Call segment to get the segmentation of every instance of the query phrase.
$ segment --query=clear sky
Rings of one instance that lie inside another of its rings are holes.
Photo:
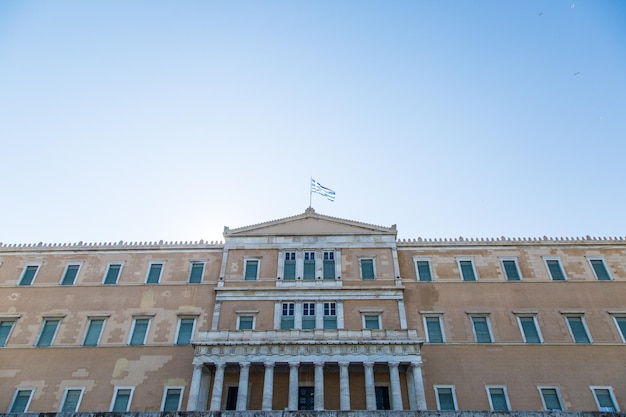
[[[2,0],[0,6],[0,243],[190,240],[222,240],[223,226],[239,227],[302,213],[309,204],[310,176],[337,192],[335,203],[313,194],[313,207],[322,214],[386,226],[397,224],[400,238],[591,236],[626,236],[626,0],[571,0],[249,1],[36,1]]]

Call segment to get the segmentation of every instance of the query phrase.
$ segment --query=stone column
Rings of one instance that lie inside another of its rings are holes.
[[[275,362],[264,362],[265,369],[264,380],[263,396],[262,403],[262,410],[272,410],[273,398],[273,386],[274,370]]]
[[[350,410],[350,398],[349,377],[349,373],[348,369],[349,365],[349,362],[339,362],[340,374],[340,410]]]
[[[241,362],[240,365],[240,371],[236,409],[238,411],[246,410],[247,406],[248,392],[248,386],[250,362]]]
[[[337,329],[344,329],[344,316],[343,301],[339,299],[336,303],[337,323]]]
[[[215,302],[213,315],[211,327],[211,331],[217,331],[218,329],[219,320],[221,307],[221,301],[216,300]]]
[[[398,310],[400,321],[400,328],[405,330],[409,327],[407,326],[406,311],[404,301],[405,300],[397,300]]]
[[[198,411],[206,411],[207,409],[209,397],[209,388],[210,388],[212,372],[205,367],[203,370],[200,386],[198,404]]]
[[[390,374],[391,396],[391,410],[401,410],[403,409],[401,392],[399,374],[399,362],[391,362],[388,363]]]
[[[315,328],[318,329],[323,329],[324,327],[324,302],[317,302],[315,303],[316,313],[315,317],[316,319],[316,323]]]
[[[210,411],[220,411],[221,407],[222,392],[223,388],[225,363],[216,363],[216,369],[214,379],[211,402],[210,407]]]
[[[190,386],[187,407],[187,411],[197,411],[198,409],[201,379],[202,377],[202,370],[205,364],[199,363],[193,363],[193,371],[192,378]]]
[[[294,310],[294,329],[302,329],[302,300],[297,300],[299,301],[295,301]]]
[[[366,406],[366,410],[376,410],[376,403],[374,373],[373,368],[375,363],[369,362],[363,363],[365,374],[365,386]]]
[[[413,377],[413,370],[409,365],[406,372],[406,380],[408,397],[409,407],[410,410],[417,410],[415,390],[414,382]]]
[[[299,362],[289,362],[290,371],[289,378],[288,408],[290,410],[298,410],[298,397],[299,383],[298,378],[299,366]]]
[[[411,366],[415,396],[416,400],[416,406],[417,410],[426,410],[426,404],[425,393],[422,374],[421,369],[422,364],[413,362]]]
[[[314,391],[314,409],[317,411],[324,409],[324,362],[314,362],[315,368]]]

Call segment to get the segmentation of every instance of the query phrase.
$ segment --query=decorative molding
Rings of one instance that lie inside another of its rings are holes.
[[[541,237],[506,237],[502,236],[497,238],[466,238],[462,237],[454,238],[435,238],[399,239],[397,241],[398,247],[406,248],[413,246],[438,246],[461,245],[471,246],[476,244],[489,245],[500,245],[541,244],[607,244],[618,243],[622,244],[626,243],[626,237],[592,237],[588,235],[584,237],[549,237],[545,236]]]

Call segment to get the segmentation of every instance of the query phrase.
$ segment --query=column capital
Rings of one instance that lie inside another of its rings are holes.
[[[372,362],[363,362],[363,366],[368,369],[373,369],[374,363]]]
[[[414,369],[420,369],[422,366],[422,362],[411,362],[410,365],[411,368]]]
[[[240,368],[245,369],[250,367],[251,363],[249,362],[240,362]]]
[[[315,361],[314,364],[316,367],[323,367],[325,364],[325,362],[323,361]]]
[[[264,364],[265,367],[268,368],[274,368],[275,366],[275,362],[267,361],[265,361]]]
[[[221,362],[214,364],[216,368],[216,370],[219,369],[224,369],[226,365],[225,363]]]
[[[300,364],[300,362],[288,362],[289,367],[292,368],[299,368]]]
[[[339,367],[348,367],[350,364],[350,362],[346,361],[340,361],[342,362],[338,362]]]
[[[391,368],[398,368],[399,366],[399,362],[395,361],[390,361],[392,362],[388,362],[388,366]]]
[[[193,363],[193,365],[194,371],[200,369],[198,370],[203,370],[204,366],[204,363]]]

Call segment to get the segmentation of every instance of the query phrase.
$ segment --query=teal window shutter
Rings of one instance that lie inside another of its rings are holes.
[[[158,284],[160,280],[163,264],[158,263],[150,264],[150,268],[146,283],[149,284]]]
[[[502,263],[503,264],[506,276],[506,279],[510,281],[520,281],[521,277],[518,270],[516,262],[513,260],[503,260]]]
[[[283,303],[282,308],[281,325],[281,329],[285,330],[294,328],[294,307],[295,307],[294,303]]]
[[[532,317],[520,317],[519,319],[521,324],[524,335],[525,341],[527,343],[541,343],[539,335],[534,318]]]
[[[113,285],[117,284],[121,268],[121,264],[110,264],[108,268],[106,276],[105,275],[104,285]]]
[[[610,281],[611,279],[605,264],[604,264],[603,260],[599,259],[595,259],[590,261],[595,273],[598,280],[603,280]]]
[[[131,393],[131,389],[117,389],[116,395],[113,406],[111,411],[116,412],[126,412],[128,409]]]
[[[195,320],[196,319],[187,318],[189,319],[180,319],[179,330],[176,345],[186,345],[190,344],[190,339],[191,341]]]
[[[191,265],[191,269],[189,279],[189,283],[201,283],[202,281],[205,266],[203,262],[193,262]]]
[[[432,280],[431,272],[430,267],[430,262],[425,260],[418,260],[420,261],[416,261],[418,274],[418,280],[427,282]]]
[[[14,321],[0,321],[0,347],[5,347],[14,324]]]
[[[463,281],[476,281],[476,277],[474,272],[473,263],[472,261],[468,260],[460,260],[459,263],[461,270],[462,277]]]
[[[58,320],[45,320],[43,326],[42,331],[38,340],[37,346],[42,347],[50,346],[53,340],[58,326],[60,321]]]
[[[13,403],[9,412],[12,413],[21,413],[26,412],[26,407],[27,407],[33,392],[33,390],[18,390]]]
[[[74,285],[77,274],[80,266],[78,265],[68,265],[66,269],[65,274],[62,280],[61,285]]]
[[[285,255],[283,273],[283,279],[290,280],[294,280],[296,275],[296,263],[295,252],[286,252]]]
[[[551,411],[562,411],[562,407],[556,389],[550,388],[542,388],[541,391],[544,401],[546,408],[546,410]]]
[[[104,319],[94,319],[89,321],[89,323],[83,346],[96,346],[98,343],[104,323]]]
[[[476,338],[476,343],[492,343],[491,337],[488,326],[487,317],[472,317],[472,320],[475,332]]]
[[[36,274],[38,269],[38,266],[30,265],[25,268],[25,269],[18,285],[21,286],[29,286],[31,285]]]
[[[305,252],[303,276],[303,280],[304,279],[310,280],[315,279],[315,252]]]
[[[626,317],[615,317],[616,322],[621,334],[624,339],[626,339]]]
[[[566,280],[563,270],[561,266],[560,261],[556,260],[547,260],[546,262],[548,266],[548,267],[552,280],[558,281],[562,281]]]
[[[489,388],[489,393],[491,398],[492,406],[493,411],[508,411],[508,407],[506,399],[505,392],[503,388]]]
[[[373,259],[361,259],[360,262],[361,269],[362,279],[367,280],[371,280],[375,279]]]
[[[137,319],[136,318],[132,336],[129,345],[144,345],[146,336],[149,323],[149,319]]]
[[[246,260],[245,276],[244,279],[247,280],[256,280],[257,278],[259,261],[257,260],[249,260]]]
[[[441,327],[440,318],[438,317],[426,317],[426,324],[428,335],[428,339],[429,343],[443,343],[443,336]]]
[[[239,319],[239,329],[237,330],[252,330],[253,328],[253,316],[240,316]]]
[[[607,389],[594,389],[594,392],[598,401],[598,406],[599,404],[600,411],[605,411],[612,412],[617,411],[609,390]]]
[[[379,316],[377,315],[365,315],[364,317],[365,325],[365,329],[376,329],[374,330],[380,329]]]
[[[171,389],[167,389],[166,397],[164,402],[163,411],[178,411],[180,400],[181,393],[181,389],[175,389],[169,388]]]
[[[573,336],[575,343],[582,344],[589,344],[590,340],[584,325],[582,317],[578,316],[573,316],[569,317],[566,317]]]
[[[455,406],[454,401],[452,390],[451,388],[437,388],[437,392],[439,403],[440,410],[456,410]]]
[[[78,407],[78,403],[80,399],[81,394],[81,390],[74,389],[66,390],[65,400],[61,408],[60,412],[76,412]]]

